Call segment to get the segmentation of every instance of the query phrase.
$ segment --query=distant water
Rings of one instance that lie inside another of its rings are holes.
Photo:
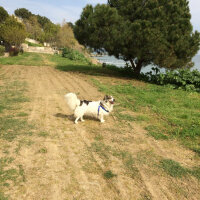
[[[117,66],[118,67],[124,67],[126,63],[125,62],[124,60],[118,59],[113,56],[112,56],[104,55],[106,56],[96,57],[95,57],[100,63],[104,63]],[[200,55],[196,55],[192,60],[194,63],[194,67],[190,70],[197,69],[199,72],[200,70]],[[144,68],[142,68],[141,72],[145,73],[151,71],[152,65],[149,65]],[[161,69],[161,72],[164,72],[165,70],[166,69]]]

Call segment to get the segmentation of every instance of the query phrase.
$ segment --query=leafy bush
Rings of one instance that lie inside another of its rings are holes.
[[[68,59],[76,61],[82,61],[88,63],[89,63],[89,61],[83,54],[78,51],[68,48],[63,48],[62,53],[62,57],[68,58]]]
[[[190,71],[189,69],[181,69],[174,71],[166,71],[166,73],[160,73],[160,70],[157,68],[152,68],[152,70],[156,73],[154,74],[153,75],[152,71],[145,74],[142,73],[141,75],[141,79],[146,81],[160,85],[170,85],[170,87],[178,89],[183,89],[189,91],[195,91],[200,92],[200,72],[197,70]]]
[[[5,47],[0,45],[0,56],[3,56],[5,51]]]

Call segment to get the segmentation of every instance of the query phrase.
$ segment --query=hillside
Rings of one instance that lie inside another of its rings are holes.
[[[189,144],[185,144],[184,141],[189,141],[175,135],[171,138],[170,133],[164,132],[164,128],[175,129],[181,121],[174,120],[172,124],[163,124],[163,121],[168,122],[172,119],[160,110],[162,99],[156,98],[157,93],[168,102],[168,97],[161,94],[173,94],[172,100],[177,108],[176,113],[181,112],[186,108],[192,113],[197,116],[199,112],[198,102],[195,106],[200,94],[183,91],[176,91],[171,89],[121,77],[109,70],[72,61],[56,56],[40,54],[23,54],[27,57],[1,58],[0,63],[5,63],[0,68],[0,127],[1,131],[0,138],[0,199],[49,199],[55,200],[60,199],[132,199],[143,200],[147,199],[164,200],[175,200],[179,199],[198,200],[200,195],[199,172],[199,166],[200,160],[198,154],[191,150]],[[97,120],[87,117],[84,122],[75,125],[73,115],[65,103],[64,96],[68,92],[75,92],[80,99],[99,100],[108,92],[116,98],[116,103],[114,110],[103,125]],[[180,104],[181,95],[185,97],[184,105]],[[153,132],[159,134],[158,129],[163,131],[157,139]],[[158,105],[154,104],[153,96],[157,99]],[[13,65],[5,65],[6,61]],[[144,98],[149,90],[148,97]],[[139,95],[143,95],[139,101]],[[150,100],[149,92],[152,96]],[[151,129],[146,129],[151,125]]]

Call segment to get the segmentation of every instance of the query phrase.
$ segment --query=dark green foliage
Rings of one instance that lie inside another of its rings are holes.
[[[50,23],[52,23],[47,17],[43,16],[37,15],[37,20],[38,22],[41,26],[43,29],[45,26],[45,24]]]
[[[31,13],[31,12],[24,8],[20,8],[15,10],[15,15],[23,19],[23,22],[26,26],[27,32],[29,33],[29,37],[40,41],[41,42],[48,42],[52,44],[55,43],[56,37],[60,26],[55,24],[51,22],[51,20],[44,16],[36,15]]]
[[[174,69],[182,67],[192,67],[191,59],[198,52],[200,41],[200,34],[196,31],[192,33],[192,26],[190,22],[191,17],[187,0],[171,0],[173,1],[153,0],[144,1],[138,0],[110,0],[107,5],[98,5],[94,7],[90,5],[86,6],[82,12],[80,20],[77,21],[74,29],[75,35],[81,44],[98,49],[106,50],[109,54],[130,62],[135,74],[139,75],[141,68],[149,64],[153,64],[170,69]]]
[[[30,11],[25,8],[18,8],[20,9],[16,9],[14,12],[16,16],[21,18],[24,19],[28,19],[33,15]]]
[[[0,45],[0,56],[3,56],[5,51],[5,47]]]
[[[8,16],[9,16],[7,11],[2,7],[0,5],[0,23],[4,22]]]
[[[190,71],[189,69],[180,69],[176,71],[166,71],[166,73],[160,73],[159,69],[157,68],[151,68],[157,73],[153,74],[152,72],[150,72],[141,75],[142,80],[143,80],[157,84],[162,85],[166,85],[171,84],[172,89],[173,88],[184,89],[188,91],[195,91],[200,92],[200,72],[197,70]]]
[[[52,23],[50,22],[49,22],[45,24],[43,29],[44,33],[44,37],[45,41],[53,44],[56,40],[57,34],[59,30],[60,26]]]
[[[10,45],[14,45],[19,46],[25,39],[27,34],[25,28],[23,24],[18,22],[14,17],[8,17],[2,25],[1,28],[1,37],[3,38],[4,42]]]
[[[68,48],[63,48],[62,53],[62,57],[68,58],[68,59],[76,61],[82,61],[87,63],[89,62],[85,56],[81,53],[78,51]]]
[[[101,49],[105,48],[107,51],[109,47],[110,48],[114,50],[118,38],[113,37],[112,34],[115,29],[120,26],[121,17],[118,15],[116,10],[109,7],[110,6],[104,5],[100,5],[98,4],[94,9],[91,5],[87,5],[84,9],[81,16],[81,19],[77,21],[75,25],[74,30],[75,35],[80,43],[86,46],[88,46],[92,47],[96,49]],[[120,34],[119,30],[116,34]],[[104,29],[105,27],[106,31]]]

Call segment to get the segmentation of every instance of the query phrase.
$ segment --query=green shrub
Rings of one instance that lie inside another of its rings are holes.
[[[160,85],[171,85],[169,86],[178,89],[183,89],[189,91],[195,91],[200,92],[200,72],[197,70],[190,71],[189,69],[181,69],[174,71],[166,71],[166,73],[160,73],[160,70],[157,68],[152,68],[152,69],[155,73],[149,72],[145,74],[141,74],[141,79],[146,81]]]
[[[0,45],[0,56],[3,56],[5,51],[5,47]]]
[[[89,63],[88,59],[81,53],[79,51],[68,48],[63,48],[62,53],[62,57],[64,57],[74,61],[82,61],[88,63]]]

